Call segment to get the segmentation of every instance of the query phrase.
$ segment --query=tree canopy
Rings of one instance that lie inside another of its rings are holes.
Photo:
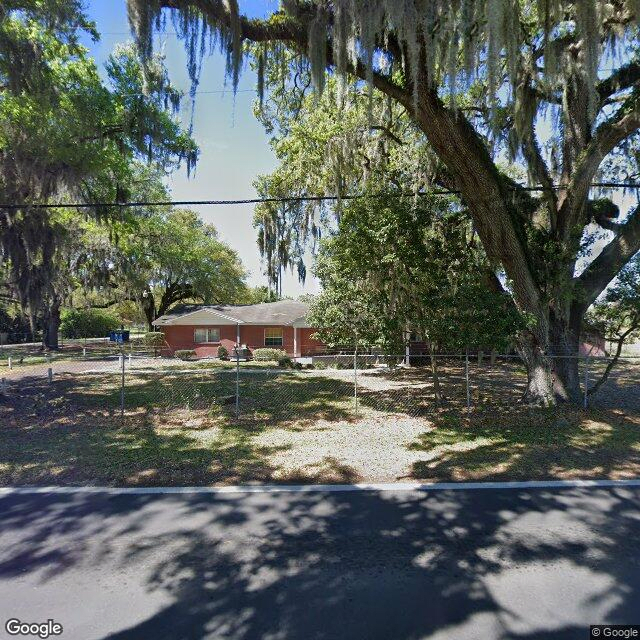
[[[165,313],[176,303],[184,301],[197,301],[207,304],[229,304],[241,299],[246,291],[246,273],[236,252],[219,239],[215,227],[203,223],[196,213],[190,210],[172,209],[165,212],[154,212],[138,224],[134,232],[121,239],[120,247],[114,251],[112,278],[120,280],[116,287],[142,304],[149,327],[155,318]]]
[[[502,291],[472,230],[468,216],[452,203],[437,197],[422,197],[416,202],[412,197],[394,197],[390,194],[385,198],[357,199],[345,205],[337,232],[322,242],[315,271],[323,286],[323,291],[312,305],[314,325],[319,327],[322,339],[330,343],[349,345],[353,326],[362,325],[358,332],[360,344],[383,346],[395,354],[402,351],[410,333],[417,334],[433,351],[446,352],[468,348],[483,349],[506,349],[524,320],[517,314],[509,296]],[[345,321],[339,327],[328,312],[334,307],[349,309],[356,306],[351,316],[360,316],[357,321]]]
[[[37,204],[75,199],[85,202],[120,202],[127,200],[134,186],[136,163],[144,160],[168,172],[184,161],[190,169],[197,159],[198,148],[175,117],[181,96],[170,84],[160,56],[155,56],[142,67],[134,48],[118,47],[106,64],[107,82],[102,82],[96,65],[78,41],[82,29],[97,38],[96,27],[85,18],[81,2],[62,0],[52,3],[18,0],[3,5],[0,15],[0,193],[1,208],[0,231],[3,258],[9,266],[10,282],[34,327],[36,315],[43,317],[51,335],[49,346],[55,346],[61,299],[56,286],[60,280],[61,248],[67,233],[65,215],[41,208]],[[115,220],[123,217],[120,208],[98,207],[84,211],[98,220]]]
[[[172,10],[174,28],[185,41],[190,57],[189,69],[194,81],[209,37],[227,53],[228,73],[235,87],[242,66],[246,40],[252,42],[261,87],[267,60],[278,62],[283,82],[293,77],[301,66],[309,69],[316,91],[324,90],[328,70],[340,80],[339,98],[362,81],[401,107],[423,135],[438,162],[429,164],[431,185],[456,190],[469,211],[489,261],[503,268],[517,307],[535,320],[518,342],[529,372],[528,399],[546,404],[580,397],[576,355],[583,318],[588,307],[640,248],[640,207],[619,222],[615,204],[594,198],[593,181],[613,177],[624,180],[638,174],[636,150],[640,125],[640,62],[638,58],[638,6],[635,0],[530,1],[492,0],[394,0],[366,3],[344,0],[334,2],[290,0],[262,20],[244,17],[236,0],[201,2],[197,0],[129,0],[130,18],[141,52],[150,55],[153,31],[165,26],[163,7]],[[583,237],[592,224],[611,232],[609,244],[580,271],[577,260],[584,257]],[[526,180],[516,180],[500,166],[504,160],[516,160],[524,169]]]

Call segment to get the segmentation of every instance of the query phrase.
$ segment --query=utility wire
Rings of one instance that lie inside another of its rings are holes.
[[[316,202],[344,200],[351,200],[363,198],[408,197],[438,195],[460,195],[460,190],[433,190],[435,191],[422,192],[358,194],[339,196],[300,196],[213,200],[176,200],[150,201],[78,203],[23,203],[19,204],[11,203],[0,203],[0,209],[8,209],[12,210],[24,208],[41,209],[74,208],[83,209],[101,207],[131,208],[138,207],[170,206],[231,205],[270,203],[301,202],[305,201]],[[640,183],[595,182],[591,184],[592,188],[640,189]],[[549,188],[538,186],[524,187],[510,187],[514,191],[541,192],[549,190]],[[551,189],[556,190],[563,188],[555,184]]]

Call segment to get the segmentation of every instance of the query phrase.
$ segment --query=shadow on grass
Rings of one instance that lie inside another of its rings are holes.
[[[314,467],[306,468],[302,459],[300,469],[285,476],[273,464],[274,454],[292,445],[264,446],[255,437],[269,429],[296,431],[329,429],[335,421],[355,421],[352,381],[346,372],[244,371],[237,380],[233,371],[212,370],[191,372],[133,372],[126,374],[125,419],[120,418],[120,377],[116,372],[58,376],[49,385],[44,378],[22,379],[0,403],[0,419],[5,426],[0,432],[0,484],[90,483],[129,484],[197,484],[255,482],[351,482],[359,479],[353,469],[330,457]],[[443,366],[443,384],[454,390],[443,408],[434,407],[428,372],[423,368],[362,372],[358,396],[363,429],[368,419],[383,420],[393,430],[395,416],[404,414],[424,420],[425,432],[409,449],[426,454],[412,466],[410,477],[421,479],[519,479],[565,477],[606,477],[640,475],[640,411],[633,409],[639,398],[637,373],[614,376],[598,396],[618,403],[615,409],[604,406],[584,412],[578,409],[536,410],[513,404],[476,405],[469,415],[465,410],[464,370]],[[508,374],[499,377],[499,387],[511,394]],[[235,417],[236,383],[240,389],[240,418]],[[483,372],[487,381],[495,373]]]
[[[74,495],[9,495],[0,497],[0,593],[24,603],[35,616],[44,613],[63,622],[69,637],[81,637],[80,630],[92,611],[92,635],[106,640],[199,638],[206,639],[309,638],[397,640],[424,638],[520,638],[524,640],[576,639],[588,637],[588,625],[608,621],[620,624],[636,623],[640,584],[636,551],[640,522],[637,517],[637,493],[630,489],[575,489],[552,491],[453,491],[395,494],[372,492],[226,496]],[[82,602],[82,607],[56,610],[59,598],[47,602],[47,594],[65,593],[64,603]],[[122,608],[123,597],[134,605]]]
[[[339,381],[323,378],[302,380],[288,371],[257,378],[247,375],[241,381],[242,392],[241,419],[235,419],[235,376],[221,372],[206,372],[186,376],[182,374],[138,374],[127,379],[124,420],[120,415],[120,380],[117,374],[98,374],[78,376],[59,376],[52,385],[37,378],[23,385],[19,396],[11,395],[0,406],[0,414],[4,427],[0,432],[0,484],[15,484],[205,485],[218,483],[273,482],[346,482],[356,477],[351,468],[328,459],[318,468],[282,475],[270,461],[272,455],[288,447],[256,444],[254,437],[269,427],[300,429],[319,420],[344,420],[351,416],[349,387]]]
[[[482,411],[466,416],[448,412],[436,418],[434,427],[409,446],[411,450],[426,453],[425,459],[414,463],[410,476],[416,479],[460,480],[519,480],[588,477],[636,477],[640,475],[640,416],[618,410],[596,409],[583,410],[565,407],[553,409],[520,408],[517,412]]]

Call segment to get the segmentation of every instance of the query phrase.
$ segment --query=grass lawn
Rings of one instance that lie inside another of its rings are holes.
[[[586,410],[568,407],[552,410],[525,408],[515,403],[524,380],[520,369],[507,365],[473,371],[474,410],[466,412],[463,370],[454,364],[443,369],[443,386],[448,399],[443,407],[433,405],[430,381],[425,370],[365,371],[359,377],[359,397],[357,413],[353,396],[353,373],[349,371],[292,371],[245,366],[239,375],[240,415],[236,418],[234,370],[212,364],[196,367],[188,363],[179,368],[127,372],[125,419],[120,416],[119,373],[58,373],[51,385],[40,375],[13,381],[0,403],[0,485],[53,484],[164,485],[198,485],[261,482],[321,482],[580,478],[640,476],[640,367],[626,368],[608,384],[598,405]]]

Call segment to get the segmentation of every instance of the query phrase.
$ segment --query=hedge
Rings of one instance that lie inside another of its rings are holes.
[[[148,332],[144,334],[143,341],[146,346],[155,347],[163,347],[165,344],[164,332]]]
[[[178,358],[182,360],[188,360],[194,357],[195,357],[196,353],[195,350],[189,349],[185,349],[181,350],[176,350],[174,354],[176,358]]]
[[[64,309],[61,313],[60,331],[63,336],[67,338],[92,338],[107,337],[110,331],[120,328],[120,321],[114,314],[102,309],[89,309]]]
[[[253,351],[253,359],[256,361],[269,361],[278,362],[282,358],[288,357],[285,351],[281,349],[269,348],[258,348]]]

